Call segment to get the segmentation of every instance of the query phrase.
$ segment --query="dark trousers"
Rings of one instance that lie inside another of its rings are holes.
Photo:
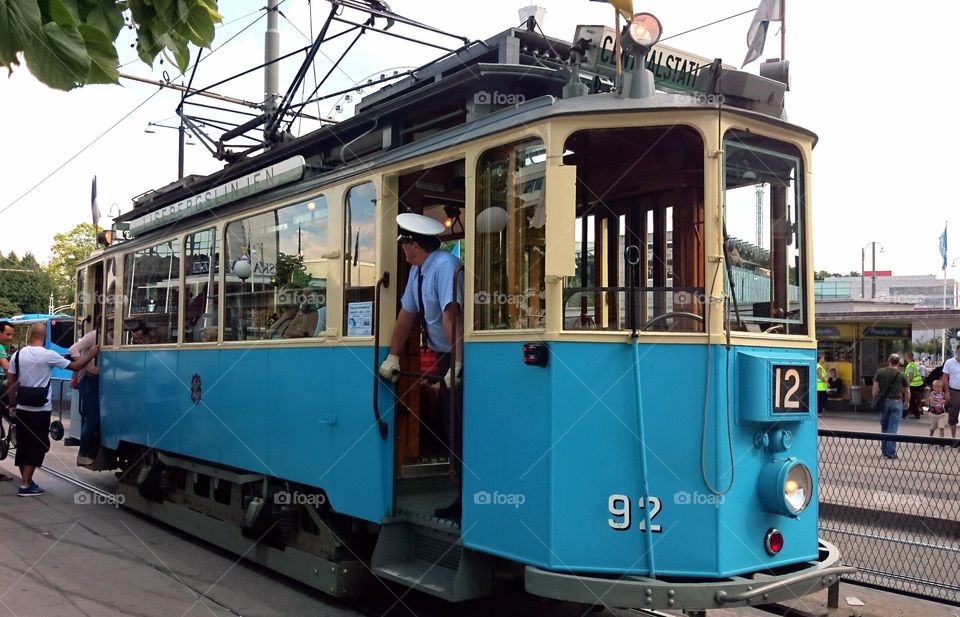
[[[462,439],[463,435],[462,428],[462,384],[457,390],[457,398],[451,409],[451,393],[443,380],[440,380],[439,408],[444,429],[447,449],[451,459],[451,474],[455,483],[460,484],[462,475]],[[449,353],[439,354],[436,365],[436,373],[442,376],[446,375],[451,366],[451,358]]]
[[[92,458],[96,457],[99,449],[100,433],[99,376],[87,375],[79,381],[80,413],[82,418],[81,433],[79,448],[79,455]]]
[[[822,413],[825,409],[827,401],[828,392],[823,390],[817,390],[817,405],[818,403],[817,412]]]
[[[51,415],[51,411],[25,411],[19,408],[16,413],[17,444],[15,458],[15,466],[20,467],[27,466],[40,467],[50,446],[49,437],[49,432]]]
[[[921,414],[921,405],[924,389],[924,385],[918,386],[910,386],[910,393],[911,391],[910,401],[908,409],[904,411],[903,418],[912,413],[917,418],[919,418]]]

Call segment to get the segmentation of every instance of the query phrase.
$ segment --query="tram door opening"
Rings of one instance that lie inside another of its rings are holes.
[[[426,352],[419,319],[417,319],[400,357],[402,375],[397,384],[396,439],[396,474],[399,480],[408,480],[415,488],[400,486],[398,490],[398,502],[415,492],[422,498],[416,503],[398,503],[398,507],[429,510],[450,499],[448,494],[453,487],[450,479],[452,471],[450,450],[451,436],[459,441],[459,421],[451,425],[448,392],[440,383],[447,370],[433,360],[432,354]],[[440,166],[404,174],[397,179],[398,212],[422,214],[444,224],[447,231],[440,236],[441,246],[437,250],[450,252],[459,258],[463,247],[464,229],[465,184],[464,161],[460,160]],[[398,280],[396,288],[398,313],[412,267],[406,260],[403,248],[397,245]]]

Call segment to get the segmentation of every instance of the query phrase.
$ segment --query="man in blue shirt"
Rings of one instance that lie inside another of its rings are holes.
[[[401,214],[397,218],[401,233],[398,239],[406,259],[412,266],[404,293],[401,298],[401,307],[391,342],[390,353],[379,369],[383,377],[396,382],[400,374],[399,355],[404,348],[414,324],[419,318],[424,334],[424,347],[428,347],[439,354],[437,365],[448,367],[452,341],[457,341],[456,366],[447,368],[444,381],[449,388],[454,378],[460,383],[462,368],[462,323],[460,315],[463,302],[462,273],[457,289],[457,299],[453,299],[453,275],[463,262],[447,251],[440,250],[440,241],[436,236],[446,230],[442,224],[428,217],[414,214]]]
[[[457,292],[454,298],[454,275],[463,263],[449,252],[440,249],[440,240],[436,237],[446,230],[442,223],[425,216],[409,213],[397,216],[400,233],[398,239],[406,260],[412,266],[404,293],[390,347],[390,353],[379,369],[381,376],[394,382],[398,380],[400,373],[399,355],[405,348],[414,324],[419,320],[422,332],[421,351],[421,365],[432,364],[431,372],[444,375],[439,400],[448,435],[448,441],[452,441],[451,461],[459,484],[461,457],[460,418],[458,413],[452,418],[447,407],[449,400],[448,389],[461,383],[463,354],[461,309],[464,300],[462,271],[458,276]],[[460,519],[461,495],[449,507],[436,510],[435,515],[442,518]],[[456,344],[456,362],[451,366],[451,351]],[[424,362],[431,354],[431,349],[436,355],[436,360]]]

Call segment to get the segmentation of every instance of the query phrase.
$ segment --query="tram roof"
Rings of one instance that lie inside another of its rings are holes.
[[[361,99],[355,116],[279,145],[256,156],[231,163],[221,171],[205,176],[192,175],[136,199],[134,209],[116,219],[121,222],[129,221],[242,176],[297,155],[303,155],[312,170],[311,179],[318,184],[327,184],[361,174],[382,166],[449,148],[456,144],[559,116],[589,114],[621,114],[634,112],[715,110],[719,107],[693,96],[659,93],[643,98],[622,97],[608,91],[562,99],[563,86],[570,81],[570,71],[559,58],[569,53],[571,44],[519,29],[510,29],[484,42],[474,42],[415,71],[413,75]],[[470,105],[476,93],[485,91],[524,94],[523,102],[485,113]],[[816,134],[775,117],[723,104],[722,112],[744,115],[806,134],[816,141]],[[593,78],[585,73],[580,80]],[[417,139],[417,130],[426,134]]]

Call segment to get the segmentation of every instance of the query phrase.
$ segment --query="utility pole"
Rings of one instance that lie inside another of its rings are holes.
[[[263,110],[266,118],[265,127],[270,125],[270,121],[278,109],[279,89],[279,67],[276,61],[279,57],[279,0],[267,0],[267,27],[265,36],[264,69],[264,93]],[[265,131],[264,139],[269,141],[270,137]]]

